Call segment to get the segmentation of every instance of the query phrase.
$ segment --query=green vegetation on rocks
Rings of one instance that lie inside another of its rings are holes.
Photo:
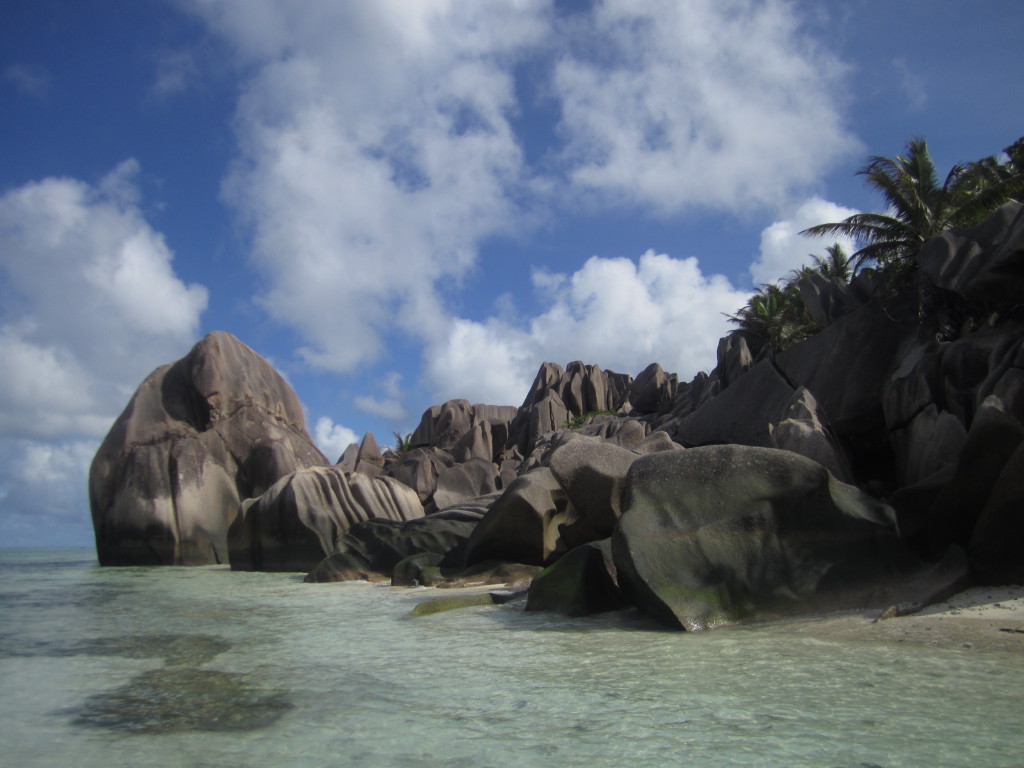
[[[419,603],[409,612],[408,617],[421,617],[459,609],[483,605],[494,605],[495,601],[490,592],[476,595],[450,596],[439,597]]]

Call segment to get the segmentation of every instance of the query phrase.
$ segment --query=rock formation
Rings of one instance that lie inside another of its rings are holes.
[[[943,569],[939,578],[928,579],[935,567],[916,558],[898,538],[894,510],[856,488],[839,482],[820,464],[788,451],[736,445],[723,445],[650,455],[637,460],[630,468],[626,508],[612,538],[612,553],[620,587],[637,605],[669,626],[698,630],[747,620],[804,611],[859,608],[905,602],[930,602],[950,594],[965,582],[966,562]]]
[[[869,270],[848,283],[809,277],[800,292],[823,331],[783,352],[757,347],[740,331],[720,340],[716,368],[685,382],[653,363],[634,378],[580,362],[542,365],[520,408],[452,400],[426,410],[404,453],[381,449],[369,433],[331,468],[308,439],[294,393],[256,354],[225,333],[208,336],[186,358],[151,374],[118,420],[94,460],[90,488],[100,560],[108,564],[231,562],[234,568],[309,569],[308,581],[366,579],[453,585],[529,577],[543,567],[527,602],[531,610],[558,610],[571,616],[633,604],[669,625],[690,629],[805,610],[930,601],[965,582],[997,583],[1024,579],[1020,543],[1024,522],[1024,326],[1019,299],[1024,282],[1024,212],[1011,202],[973,230],[949,232],[924,244],[914,282],[892,292]]]
[[[400,522],[422,517],[424,511],[414,490],[391,478],[346,471],[340,467],[313,467],[288,474],[259,497],[245,500],[229,529],[228,539],[231,567],[236,570],[309,571],[325,558],[335,552],[337,539],[352,526],[363,521],[382,519]]]
[[[328,464],[306,431],[300,402],[290,387],[258,354],[229,334],[215,331],[204,338],[183,359],[155,370],[140,386],[98,450],[90,469],[89,492],[99,562],[104,565],[181,565],[228,562],[227,532],[242,499],[259,495],[291,471]]]

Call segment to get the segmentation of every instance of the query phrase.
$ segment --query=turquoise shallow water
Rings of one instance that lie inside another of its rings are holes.
[[[428,593],[362,584],[304,585],[299,574],[246,574],[218,567],[100,569],[90,550],[5,550],[0,559],[0,764],[23,766],[378,766],[474,768],[488,766],[801,766],[854,768],[920,766],[1021,766],[1024,762],[1024,657],[809,640],[787,636],[784,625],[692,635],[664,631],[629,613],[576,621],[523,613],[518,605],[471,609],[414,620],[404,615]]]

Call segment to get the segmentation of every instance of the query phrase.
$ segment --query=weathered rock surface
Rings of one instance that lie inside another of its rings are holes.
[[[1008,412],[1000,399],[993,395],[985,400],[975,416],[951,479],[938,496],[928,515],[929,553],[935,555],[951,543],[967,547],[973,537],[976,525],[997,483],[1017,449],[1024,441],[1024,426]],[[1024,503],[1017,508],[1024,510]]]
[[[479,524],[467,544],[465,559],[467,565],[489,560],[499,560],[541,566],[548,564],[564,552],[565,548],[558,534],[558,527],[568,516],[569,499],[548,468],[539,468],[516,479],[494,503]]]
[[[487,459],[474,457],[449,468],[439,475],[436,489],[433,495],[433,504],[439,509],[447,508],[467,500],[493,493],[499,489],[500,481],[497,467]]]
[[[610,540],[605,539],[582,545],[573,549],[555,563],[538,574],[530,586],[526,607],[527,611],[552,611],[571,617],[584,616],[624,608],[630,604],[618,588],[615,579],[615,568],[612,560]]]
[[[230,561],[234,570],[308,571],[334,552],[338,538],[356,523],[379,519],[405,521],[424,516],[422,506],[415,491],[392,478],[347,472],[339,467],[314,467],[293,473],[283,478],[258,498],[245,500],[229,531]]]
[[[230,334],[215,331],[198,343],[183,360],[156,369],[140,386],[100,447],[90,469],[89,492],[99,562],[104,565],[222,564],[228,561],[227,531],[242,499],[258,495],[290,471],[328,464],[305,430],[302,408],[292,389],[259,355]]]
[[[542,365],[520,408],[453,400],[426,410],[405,454],[380,449],[369,433],[329,471],[303,428],[301,409],[291,390],[254,352],[225,334],[212,334],[182,361],[157,370],[142,386],[96,456],[89,484],[101,563],[194,563],[231,561],[237,568],[315,568],[309,579],[386,579],[403,562],[399,580],[450,585],[524,576],[546,566],[530,602],[568,613],[589,611],[612,596],[616,570],[632,600],[670,625],[697,628],[740,618],[841,606],[926,602],[965,574],[987,584],[1024,579],[1020,549],[1024,501],[1024,320],[1019,299],[1024,282],[1024,213],[1012,203],[975,229],[946,234],[924,246],[913,282],[893,293],[869,270],[848,283],[811,277],[800,285],[807,309],[825,330],[781,353],[738,331],[720,340],[716,369],[685,382],[653,363],[634,378],[580,362]],[[610,535],[613,563],[594,542]]]
[[[779,422],[769,424],[769,431],[772,447],[797,453],[813,460],[827,469],[837,479],[849,483],[854,481],[852,470],[828,423],[827,417],[817,404],[812,394],[805,387],[799,387],[792,396],[783,413],[783,417]]]
[[[810,315],[821,328],[826,327],[859,306],[868,302],[874,297],[879,289],[879,282],[874,270],[866,269],[859,273],[855,279],[850,283],[837,279],[830,279],[814,271],[801,279],[798,284],[801,297]]]
[[[385,461],[374,436],[371,432],[367,432],[360,443],[349,446],[338,461],[337,466],[347,471],[360,472],[371,476],[380,474],[383,470]]]
[[[951,230],[926,242],[918,258],[922,270],[937,286],[972,299],[978,298],[988,300],[1017,302],[1024,293],[1024,205],[1012,200],[998,209],[985,221],[970,230]]]
[[[564,520],[559,523],[558,537],[567,551],[581,544],[610,537],[621,514],[621,502],[627,474],[632,463],[638,458],[638,454],[608,442],[603,442],[595,438],[581,438],[567,443],[552,453],[549,467],[552,474],[569,499]]]
[[[437,487],[438,477],[455,464],[454,458],[447,452],[434,447],[414,448],[387,466],[385,474],[396,479],[416,491],[422,504],[426,506],[430,504]]]
[[[684,418],[677,428],[675,439],[687,446],[730,443],[768,447],[772,443],[767,425],[782,418],[795,390],[770,360],[762,360],[726,389]]]
[[[466,400],[457,399],[432,407],[423,413],[419,425],[410,438],[413,448],[431,447],[454,453],[456,448],[473,428],[480,427],[482,432],[485,428],[492,445],[504,446],[507,439],[509,425],[518,413],[514,406],[500,406],[481,404],[472,405]],[[492,461],[494,457],[480,451],[480,444],[471,442],[472,455]]]
[[[668,410],[672,405],[678,384],[677,378],[675,374],[666,373],[658,363],[652,363],[639,374],[629,387],[627,398],[631,412],[646,413],[654,413]]]
[[[510,425],[508,445],[517,449],[522,456],[529,456],[542,436],[563,428],[569,419],[594,412],[617,411],[625,405],[633,381],[631,376],[603,370],[598,366],[589,366],[577,361],[572,363],[564,370],[556,363],[543,363],[516,417]]]
[[[1018,445],[1005,463],[1002,470],[992,485],[972,533],[968,551],[975,579],[982,584],[1024,584],[1024,558],[1021,554],[1021,544],[1024,538],[1024,443]]]
[[[475,527],[475,522],[427,517],[404,521],[374,519],[356,524],[343,533],[334,547],[336,551],[316,565],[306,578],[306,582],[349,581],[351,572],[380,574],[381,579],[390,578],[396,565],[411,556],[426,554],[439,556],[436,566],[446,561],[447,554],[461,548]]]
[[[884,606],[902,602],[927,602],[964,579],[967,565],[933,574],[935,567],[919,560],[899,541],[891,509],[852,486],[840,483],[817,463],[788,451],[740,446],[712,446],[642,457],[630,467],[627,505],[611,542],[620,587],[636,604],[667,625],[694,631],[736,622],[803,611]]]

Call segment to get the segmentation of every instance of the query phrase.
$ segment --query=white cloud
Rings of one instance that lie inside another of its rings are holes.
[[[161,235],[148,225],[135,203],[137,195],[130,181],[138,166],[129,160],[94,187],[78,180],[50,178],[14,189],[0,197],[0,270],[4,276],[6,313],[0,326],[0,354],[9,363],[0,382],[0,426],[7,437],[101,437],[141,379],[158,365],[181,355],[195,339],[200,314],[207,304],[207,290],[201,286],[184,284],[173,274],[172,255]]]
[[[668,214],[692,206],[741,210],[751,206],[775,206],[817,179],[838,157],[856,147],[842,124],[837,96],[842,70],[836,59],[800,32],[800,20],[792,4],[780,2],[693,0],[683,3],[608,0],[598,6],[589,29],[589,46],[579,46],[559,61],[553,82],[563,110],[562,125],[575,182],[618,202],[629,201]]]
[[[504,404],[519,404],[542,361],[553,361],[563,365],[576,359],[633,376],[653,361],[687,379],[714,366],[718,339],[731,328],[722,313],[732,313],[746,301],[747,293],[735,289],[723,275],[704,275],[696,258],[678,259],[649,250],[636,261],[593,257],[571,276],[537,271],[534,277],[535,289],[549,301],[549,309],[531,320],[526,331],[492,317],[484,322],[454,320],[445,340],[426,352],[426,377],[441,399],[459,395],[474,400]]]
[[[212,1],[191,3],[257,67],[239,102],[236,124],[242,153],[225,185],[225,196],[252,228],[254,260],[267,281],[261,304],[273,318],[300,331],[307,345],[300,352],[311,364],[334,371],[351,371],[376,359],[382,350],[382,335],[395,327],[426,337],[444,329],[444,314],[438,286],[457,282],[473,264],[480,239],[511,228],[516,206],[508,193],[522,183],[522,155],[508,119],[516,107],[512,62],[548,32],[535,13],[541,1],[488,5],[471,2],[320,4],[299,10],[267,0],[240,5]]]
[[[734,210],[760,206],[777,207],[814,180],[854,143],[841,124],[836,94],[842,93],[840,65],[801,34],[795,6],[781,2],[605,2],[565,20],[548,0],[514,0],[484,4],[473,0],[389,1],[296,6],[284,0],[180,0],[231,45],[251,73],[237,105],[236,126],[241,152],[223,190],[252,232],[252,257],[266,284],[259,301],[271,317],[299,332],[306,361],[329,370],[350,373],[382,355],[385,335],[397,328],[430,341],[460,327],[446,301],[473,267],[480,243],[496,235],[527,230],[533,221],[603,198],[608,205],[641,204],[653,213],[671,214],[690,206]],[[553,99],[561,114],[560,145],[541,149],[537,166],[528,164],[516,120],[535,100]],[[528,77],[516,66],[528,60]]]
[[[391,371],[379,383],[379,392],[383,397],[364,395],[355,397],[353,401],[355,406],[363,412],[397,422],[406,418],[408,414],[403,402],[404,394],[401,387],[402,376],[399,372]]]
[[[774,222],[761,232],[759,258],[750,266],[750,273],[755,285],[774,283],[791,276],[792,271],[812,262],[811,254],[824,256],[826,247],[838,241],[850,255],[857,249],[851,238],[842,237],[820,238],[810,238],[797,233],[819,224],[841,221],[859,212],[813,196],[804,201],[788,218]]]
[[[472,402],[506,405],[519,405],[524,397],[540,363],[546,359],[537,342],[528,332],[523,332],[496,318],[491,318],[481,323],[466,319],[453,319],[445,335],[436,343],[428,347],[424,357],[424,378],[439,402],[455,398],[464,398]]]
[[[359,438],[354,431],[340,424],[335,424],[331,418],[324,416],[317,420],[314,430],[314,440],[318,448],[331,460],[336,462],[341,455],[351,444],[359,442]]]
[[[99,445],[98,441],[87,440],[51,441],[24,440],[0,438],[0,514],[0,538],[6,546],[59,546],[80,545],[91,540],[92,536],[86,491],[89,466]]]
[[[0,488],[6,489],[0,504],[3,516],[0,526],[15,542],[34,525],[53,528],[41,536],[49,542],[71,542],[57,529],[78,530],[88,521],[85,476],[94,451],[135,388],[154,367],[182,356],[195,339],[208,292],[200,285],[186,285],[173,273],[173,256],[160,234],[152,229],[137,207],[138,193],[133,181],[138,165],[127,160],[95,186],[69,178],[49,178],[21,186],[0,196],[0,271],[4,313],[0,320],[0,359],[4,359],[4,372],[0,379]]]

